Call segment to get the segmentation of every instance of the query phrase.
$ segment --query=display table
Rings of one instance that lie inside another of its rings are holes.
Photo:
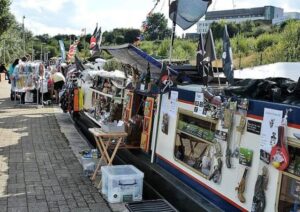
[[[125,132],[104,132],[99,128],[90,128],[89,130],[93,135],[95,139],[97,147],[100,151],[101,152],[101,156],[98,163],[93,175],[92,174],[91,180],[95,180],[97,173],[100,168],[103,159],[107,165],[112,165],[113,160],[120,145],[123,140],[127,135],[127,133]],[[109,155],[108,151],[107,151],[110,147],[113,151],[111,155]],[[115,138],[116,140],[117,141],[113,142],[112,142]],[[111,145],[114,144],[116,145]],[[101,181],[99,184],[100,185]]]

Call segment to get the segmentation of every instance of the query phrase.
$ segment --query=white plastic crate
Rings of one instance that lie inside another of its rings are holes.
[[[113,203],[127,202],[136,201],[142,201],[143,185],[143,181],[144,173],[142,172],[132,165],[118,165],[114,166],[101,166],[102,178],[102,191],[103,195],[107,198],[108,202]]]

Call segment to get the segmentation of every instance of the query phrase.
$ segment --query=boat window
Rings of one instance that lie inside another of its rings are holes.
[[[300,209],[300,147],[289,146],[290,160],[290,164],[286,171],[282,173],[281,184],[279,193],[278,204],[278,211],[299,211]]]
[[[209,161],[210,159],[213,144],[215,128],[216,128],[216,121],[205,118],[194,114],[187,111],[179,111],[177,123],[176,135],[174,152],[174,156],[176,160],[194,170],[204,177],[207,177],[210,171],[211,166]]]

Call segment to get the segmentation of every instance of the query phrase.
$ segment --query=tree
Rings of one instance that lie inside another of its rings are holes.
[[[149,15],[143,25],[146,30],[144,33],[144,36],[146,40],[154,40],[158,39],[162,40],[171,36],[171,29],[168,29],[167,26],[167,20],[164,15],[165,14],[159,13],[154,13],[150,15]]]
[[[15,20],[14,16],[10,13],[9,8],[10,4],[11,4],[10,0],[0,0],[0,33],[0,37],[15,21]]]
[[[131,29],[133,30],[127,30],[124,35],[124,42],[127,43],[133,43],[138,36],[140,35],[140,30],[136,29]]]

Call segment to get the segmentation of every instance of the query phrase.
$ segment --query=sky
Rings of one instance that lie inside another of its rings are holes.
[[[115,28],[131,28],[140,29],[143,21],[154,6],[156,0],[12,0],[11,11],[15,15],[18,22],[22,23],[23,19],[22,17],[25,16],[24,22],[25,28],[31,30],[34,35],[44,34],[46,33],[52,36],[58,34],[81,34],[81,30],[85,28],[87,33],[92,33],[97,23],[101,26],[103,31],[109,31]],[[283,8],[285,12],[300,12],[300,5],[299,0],[261,0],[257,1],[249,0],[213,0],[213,2],[209,7],[208,11],[223,10],[237,8],[244,8],[257,7],[269,5],[275,6]],[[153,12],[162,12],[168,19],[168,0],[161,0]],[[196,31],[196,27],[194,26],[183,32],[178,26],[175,34],[180,35],[183,33]],[[171,21],[169,20],[169,27],[171,27]]]

